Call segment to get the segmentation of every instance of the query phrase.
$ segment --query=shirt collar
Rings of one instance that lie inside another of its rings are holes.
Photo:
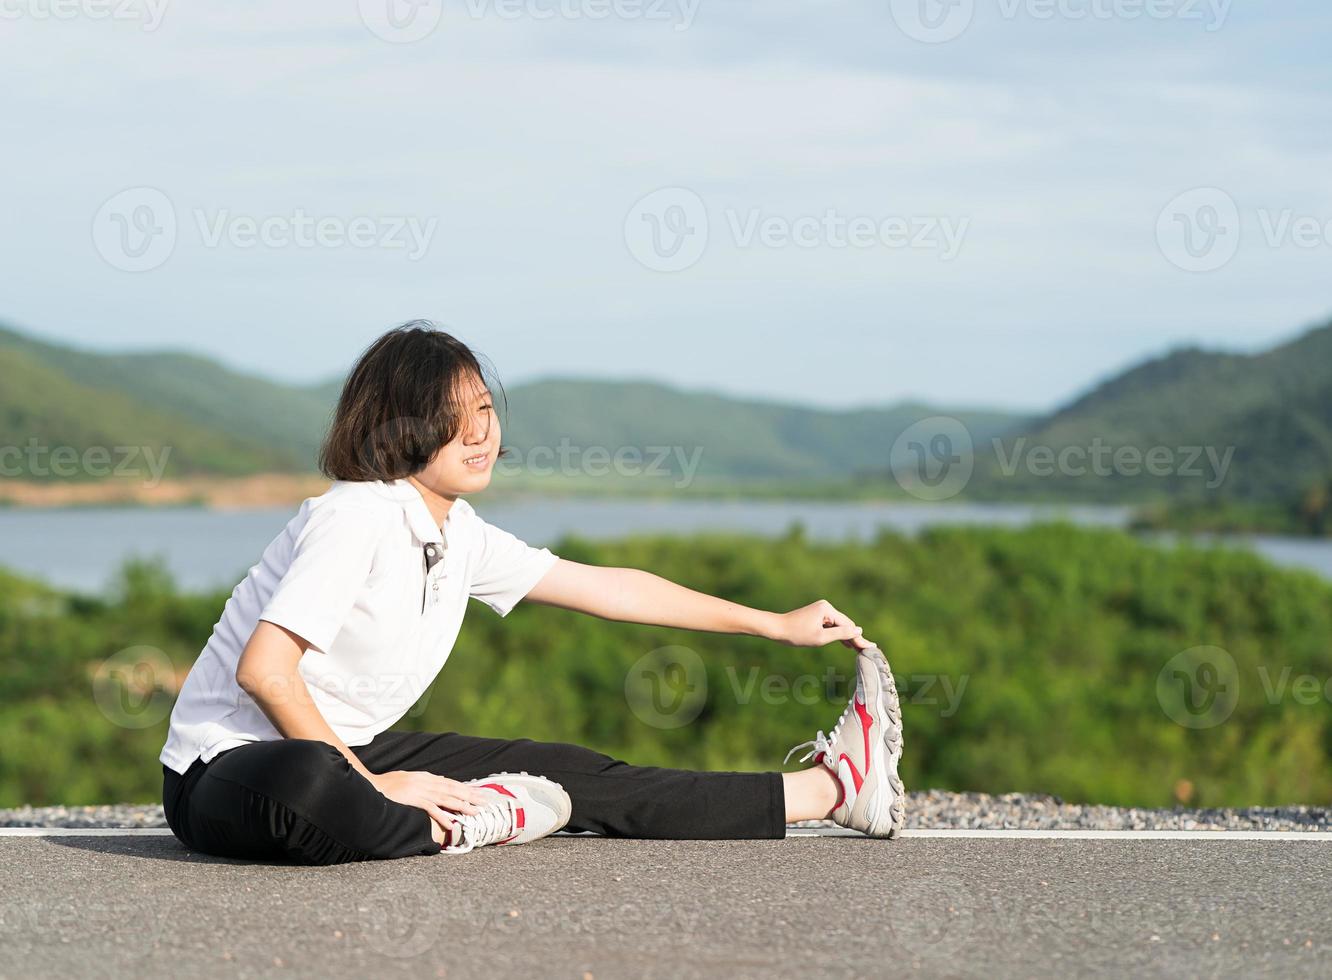
[[[440,527],[435,521],[420,491],[405,478],[389,481],[376,481],[386,495],[399,502],[402,506],[409,526],[418,539],[425,543],[438,543],[447,545]],[[469,505],[461,498],[456,498],[444,520],[445,532],[455,526],[454,516]]]

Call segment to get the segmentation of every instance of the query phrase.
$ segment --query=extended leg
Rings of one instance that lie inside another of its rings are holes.
[[[387,731],[365,746],[353,748],[370,770],[421,769],[464,781],[503,771],[525,771],[559,781],[573,801],[568,831],[588,831],[609,836],[667,839],[730,839],[781,838],[785,835],[786,809],[782,774],[774,772],[708,772],[632,765],[578,745],[521,739],[509,740],[445,733]]]

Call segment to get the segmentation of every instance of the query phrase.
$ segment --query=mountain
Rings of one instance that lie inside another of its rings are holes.
[[[962,420],[979,439],[997,437],[1028,421],[1026,417],[1000,411],[942,409],[914,403],[838,411],[689,390],[644,380],[611,381],[553,378],[507,388],[507,414],[500,402],[505,444],[517,449],[517,460],[577,476],[611,468],[617,452],[641,469],[653,464],[674,474],[691,471],[720,480],[846,479],[856,474],[885,470],[894,440],[909,424],[947,414]],[[24,446],[35,435],[44,444],[82,451],[91,446],[172,446],[166,476],[207,473],[310,472],[341,386],[341,378],[300,387],[240,373],[201,356],[175,352],[99,353],[53,344],[0,326],[0,445]],[[604,463],[588,453],[604,452]]]
[[[281,454],[258,442],[194,423],[115,388],[83,383],[24,350],[0,346],[0,446],[10,447],[2,475],[40,479],[57,478],[84,479],[133,467],[138,473],[150,472],[144,446],[158,459],[164,459],[169,474],[204,473],[235,475],[278,468],[287,462]],[[101,447],[102,456],[83,454],[93,447]]]
[[[1192,500],[1291,501],[1332,474],[1332,323],[1264,352],[1250,355],[1185,348],[1148,361],[1107,380],[1068,405],[980,453],[971,489],[979,495],[993,494],[1117,500],[1168,498]],[[1102,475],[1093,472],[1093,452],[1099,445]],[[1062,452],[1073,465],[1060,467],[1056,461]]]
[[[71,408],[82,418],[96,418],[106,401],[128,400],[136,406],[144,421],[121,420],[121,442],[135,445],[155,443],[150,418],[167,417],[179,428],[180,441],[172,456],[183,465],[178,472],[242,473],[264,470],[287,471],[309,469],[332,404],[320,388],[293,386],[236,372],[202,356],[179,352],[99,353],[48,343],[0,326],[0,352],[15,352],[79,388]],[[76,446],[106,444],[106,436],[88,442],[78,424],[65,424],[64,444]],[[18,383],[6,370],[0,396],[0,413],[17,412],[11,386]],[[232,447],[225,460],[214,452],[196,459],[198,448],[219,441]]]
[[[1026,418],[999,411],[942,409],[911,403],[847,410],[818,409],[779,402],[736,398],[699,390],[685,390],[649,381],[599,381],[555,378],[522,385],[508,391],[510,423],[503,439],[539,467],[559,465],[536,454],[526,455],[535,447],[559,447],[564,439],[574,447],[604,447],[612,457],[619,449],[642,451],[645,465],[667,448],[671,453],[661,460],[674,473],[682,472],[682,460],[696,459],[698,476],[744,479],[840,478],[885,471],[895,438],[911,424],[943,415],[955,415],[983,438],[1006,434]]]

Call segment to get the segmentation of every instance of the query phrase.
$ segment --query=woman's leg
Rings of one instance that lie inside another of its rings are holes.
[[[803,820],[827,819],[842,800],[842,790],[836,778],[826,766],[820,765],[795,773],[782,774],[785,793],[785,818],[788,823]]]
[[[574,804],[567,831],[589,831],[609,836],[667,839],[722,839],[779,838],[785,835],[786,812],[783,777],[777,772],[709,772],[634,766],[574,744],[486,738],[450,733],[387,731],[354,751],[371,771],[422,770],[464,781],[506,771],[524,771],[560,782]],[[802,783],[796,790],[803,797],[807,788]]]
[[[333,745],[313,739],[282,739],[250,743],[222,752],[194,774],[189,773],[174,802],[171,825],[185,845],[218,856],[294,862],[304,864],[329,864],[439,853],[434,822],[425,811],[389,800],[356,770]]]

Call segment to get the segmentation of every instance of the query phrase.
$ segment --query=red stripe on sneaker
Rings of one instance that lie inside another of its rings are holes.
[[[868,713],[865,703],[857,697],[854,701],[854,707],[862,725],[862,732],[864,743],[864,757],[867,775],[872,763],[872,758],[870,750],[870,731],[874,723],[873,717]],[[839,757],[839,761],[845,761],[850,770],[857,794],[863,786],[864,778],[847,754],[843,752]]]
[[[516,828],[521,832],[525,825],[525,812],[524,808],[520,807],[515,809],[516,817]],[[512,836],[502,841],[497,842],[496,846],[509,843],[519,837],[520,833],[516,833]]]
[[[870,739],[870,731],[874,723],[872,715],[868,712],[865,703],[857,698],[854,702],[856,711],[861,721],[864,741],[865,762],[867,775],[871,764]]]
[[[488,784],[482,784],[482,788],[491,788],[503,794],[515,799],[517,798],[512,792],[502,785],[497,783],[492,783]]]
[[[845,761],[850,770],[857,793],[859,793],[863,784],[863,778],[856,768],[851,759],[844,753],[839,756],[839,761]]]

